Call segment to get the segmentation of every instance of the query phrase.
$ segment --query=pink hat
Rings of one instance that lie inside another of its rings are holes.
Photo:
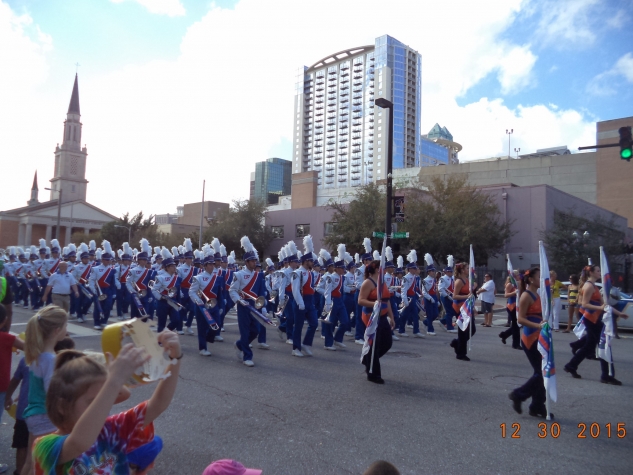
[[[261,475],[263,471],[255,469],[247,469],[239,462],[229,459],[223,459],[214,462],[205,469],[202,475]]]

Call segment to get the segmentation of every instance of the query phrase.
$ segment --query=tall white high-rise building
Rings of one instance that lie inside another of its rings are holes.
[[[293,150],[293,173],[317,170],[319,195],[329,195],[327,190],[354,187],[385,178],[388,140],[388,112],[374,105],[374,97],[383,97],[394,103],[393,152],[393,168],[409,168],[419,166],[420,149],[421,91],[421,55],[409,47],[385,34],[375,40],[375,44],[345,50],[326,57],[309,67],[300,68],[297,75],[295,99],[295,124]]]

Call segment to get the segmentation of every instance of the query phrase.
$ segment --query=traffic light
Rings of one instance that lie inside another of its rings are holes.
[[[619,131],[620,141],[619,140],[620,149],[620,153],[621,159],[625,160],[630,161],[633,153],[632,152],[633,143],[631,126],[620,127]]]

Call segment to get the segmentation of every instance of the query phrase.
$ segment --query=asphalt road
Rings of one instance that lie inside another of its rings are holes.
[[[402,338],[382,360],[384,387],[367,382],[359,361],[360,347],[349,341],[347,351],[330,352],[323,350],[318,331],[315,341],[313,358],[291,358],[291,348],[269,330],[270,350],[255,349],[255,368],[247,368],[237,361],[232,345],[237,338],[236,320],[227,320],[225,342],[211,345],[212,357],[198,356],[196,337],[181,337],[185,354],[177,393],[169,409],[156,422],[156,431],[166,443],[153,474],[200,474],[213,459],[234,458],[251,467],[263,469],[265,475],[360,474],[373,460],[386,459],[397,466],[402,474],[587,473],[631,474],[633,459],[633,342],[630,333],[614,343],[617,377],[625,384],[621,387],[599,384],[599,363],[586,360],[580,367],[581,380],[575,380],[561,370],[571,356],[568,345],[574,334],[555,333],[559,399],[552,409],[560,426],[559,437],[538,438],[540,420],[527,416],[527,403],[523,415],[515,414],[506,395],[530,376],[531,368],[524,353],[502,344],[497,336],[501,328],[479,328],[472,345],[471,362],[457,361],[448,343],[454,336],[436,328],[438,336],[422,339]],[[0,431],[0,462],[13,464],[14,454],[10,447],[13,421],[5,413]],[[77,348],[100,349],[100,337],[92,330],[81,330],[79,325],[70,325],[68,330],[77,335]],[[115,409],[123,410],[149,397],[154,386],[134,388],[132,398]],[[19,333],[31,312],[17,309],[12,330]],[[601,433],[594,439],[589,432],[592,423],[598,423]],[[617,423],[625,424],[626,436],[617,438]],[[579,438],[579,423],[587,424],[586,438]],[[511,438],[514,423],[520,424],[519,438]],[[502,437],[501,423],[506,423],[506,438]],[[611,423],[611,438],[607,433],[606,423]]]

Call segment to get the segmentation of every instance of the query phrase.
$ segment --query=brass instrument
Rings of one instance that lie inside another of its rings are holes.
[[[168,289],[168,293],[167,296],[172,299],[178,295],[178,289],[175,287],[171,287],[173,288]]]
[[[214,309],[217,305],[217,299],[208,297],[200,290],[196,292],[198,296],[204,303],[205,308],[210,309]]]
[[[323,323],[332,324],[331,318],[331,314],[333,307],[333,306],[330,302],[329,306],[327,303],[324,307],[324,308],[322,312],[322,316],[321,321],[322,319]]]
[[[143,298],[144,297],[147,295],[147,289],[140,289],[137,284],[136,281],[133,281],[133,287],[135,291],[139,296]]]
[[[97,282],[95,286],[97,290],[97,297],[99,301],[103,301],[107,299],[107,295],[103,293],[102,292],[100,287]]]
[[[175,297],[178,289],[174,287],[169,289],[167,295],[161,295],[161,299],[165,300],[167,304],[171,306],[174,310],[179,311],[184,307],[179,303],[172,299]],[[156,281],[152,280],[148,282],[148,288],[152,291]]]
[[[284,299],[279,301],[278,310],[275,314],[275,316],[279,317],[282,316],[284,310],[289,300],[289,297],[286,295],[284,295]]]
[[[92,299],[94,296],[90,290],[83,284],[79,283],[78,287],[87,298]]]
[[[242,299],[247,299],[253,301],[253,303],[254,307],[258,310],[266,306],[266,301],[265,297],[261,296],[254,298],[245,293],[241,291],[240,290],[240,295]]]

